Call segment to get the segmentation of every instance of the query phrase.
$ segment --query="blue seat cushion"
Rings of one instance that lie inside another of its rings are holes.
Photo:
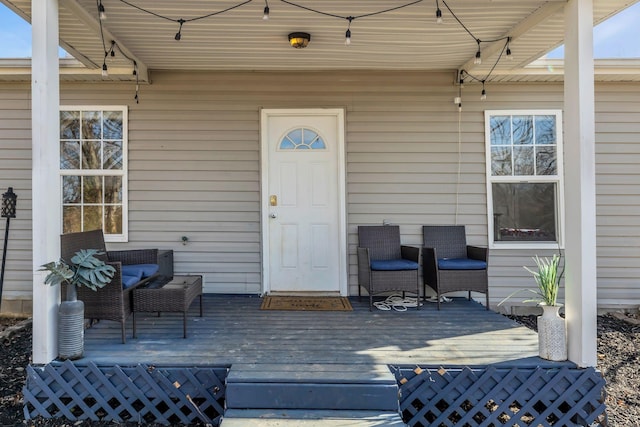
[[[409,260],[403,259],[396,259],[392,260],[371,260],[371,269],[378,271],[388,271],[411,270],[416,270],[419,268],[419,264],[415,262]]]
[[[139,275],[124,275],[123,273],[122,278],[123,289],[125,289],[129,288],[137,283],[141,280],[141,276]]]
[[[122,275],[137,276],[140,272],[140,278],[146,278],[151,276],[157,273],[159,269],[159,264],[133,264],[129,265],[122,265]]]
[[[444,258],[442,259],[438,259],[438,268],[442,270],[485,270],[487,267],[487,263],[484,261],[472,259],[464,258]]]

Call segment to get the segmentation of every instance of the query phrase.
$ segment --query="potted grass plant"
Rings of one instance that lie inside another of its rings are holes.
[[[104,254],[96,249],[82,249],[73,256],[68,264],[63,259],[42,265],[40,271],[49,271],[45,279],[45,284],[54,285],[66,284],[66,300],[60,303],[58,314],[58,356],[61,360],[82,358],[84,349],[84,303],[77,299],[77,286],[84,286],[95,291],[111,282],[116,269],[95,256]]]
[[[533,259],[536,265],[535,269],[524,266],[526,270],[532,274],[537,285],[537,289],[529,289],[523,290],[535,294],[530,298],[523,302],[533,302],[542,308],[543,314],[537,318],[539,353],[541,358],[554,361],[562,361],[567,359],[566,328],[565,319],[560,316],[559,311],[562,305],[557,302],[558,295],[564,270],[560,271],[561,255],[555,254],[550,258],[540,258],[536,255]],[[497,305],[501,304],[522,290],[512,293]]]

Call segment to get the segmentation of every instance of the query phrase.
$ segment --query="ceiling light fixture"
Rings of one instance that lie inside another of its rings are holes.
[[[295,32],[288,35],[289,42],[292,47],[299,49],[307,47],[309,43],[311,37],[309,33],[301,32]]]

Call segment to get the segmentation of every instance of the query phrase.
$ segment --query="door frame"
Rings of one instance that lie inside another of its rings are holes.
[[[346,205],[346,165],[345,142],[345,112],[343,108],[297,108],[295,109],[261,109],[260,114],[261,181],[261,239],[262,261],[262,294],[267,294],[271,292],[270,275],[270,246],[269,217],[269,175],[268,118],[278,116],[298,115],[319,116],[335,116],[337,123],[337,138],[338,200],[339,280],[339,291],[341,296],[348,296],[347,254]]]

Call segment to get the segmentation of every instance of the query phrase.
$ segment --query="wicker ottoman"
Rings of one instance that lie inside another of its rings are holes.
[[[202,276],[198,275],[189,275],[185,276],[174,276],[172,280],[164,284],[154,287],[152,283],[150,286],[135,289],[133,293],[133,337],[136,338],[136,312],[175,312],[183,312],[183,337],[187,338],[187,328],[186,324],[187,312],[191,304],[196,297],[200,296],[200,317],[203,317],[202,296]]]

